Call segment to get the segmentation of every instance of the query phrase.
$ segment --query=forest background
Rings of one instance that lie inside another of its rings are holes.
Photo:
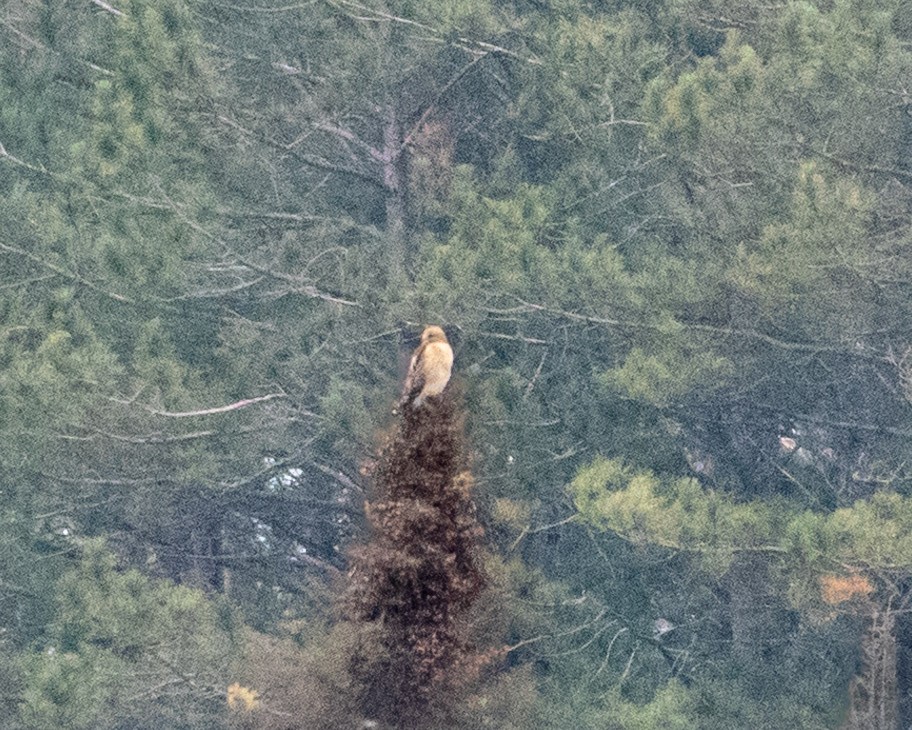
[[[407,358],[424,323],[443,324],[453,344],[489,581],[469,629],[496,654],[458,706],[453,726],[507,728],[838,728],[891,730],[912,725],[912,161],[912,12],[904,0],[727,1],[409,0],[8,0],[0,4],[0,710],[7,728],[353,727],[370,712],[333,702],[354,680],[342,665],[336,596],[351,544],[364,538],[363,508],[376,449],[388,428]]]

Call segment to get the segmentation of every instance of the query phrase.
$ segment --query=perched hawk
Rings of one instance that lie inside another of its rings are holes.
[[[428,397],[440,395],[450,379],[453,361],[453,353],[443,329],[438,326],[428,326],[422,334],[420,344],[413,354],[404,387],[401,402],[403,406],[411,404],[413,408],[419,408]]]

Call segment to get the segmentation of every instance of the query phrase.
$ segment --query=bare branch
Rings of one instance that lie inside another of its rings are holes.
[[[155,415],[173,418],[181,418],[205,416],[218,414],[237,410],[258,403],[280,398],[287,397],[282,393],[271,393],[264,396],[241,400],[231,404],[224,406],[192,411],[182,412],[169,412],[146,408],[151,413]]]
[[[325,216],[296,213],[266,211],[262,212],[254,211],[235,211],[228,209],[219,209],[218,214],[239,219],[245,218],[272,221],[282,221],[292,223],[325,224],[331,224],[343,229],[355,229],[373,237],[381,237],[380,233],[374,226],[362,225],[348,218],[336,218]]]
[[[619,637],[628,631],[627,627],[623,627],[618,630],[608,645],[605,656],[596,673],[596,675],[600,674],[606,668],[611,655],[612,648]]]
[[[556,522],[534,528],[528,526],[523,528],[520,534],[511,545],[507,552],[512,552],[527,535],[535,534],[568,524],[572,522],[578,521],[579,514],[574,514]]]
[[[445,38],[446,34],[438,29],[420,22],[399,16],[350,0],[327,0],[328,4],[341,8],[346,7],[354,9],[359,12],[372,14],[364,16],[349,16],[357,19],[372,22],[386,21],[419,28],[434,34],[438,38]],[[473,40],[465,37],[457,37],[458,43],[452,43],[453,46],[462,48],[466,50],[477,49],[484,53],[497,53],[533,65],[543,65],[539,59],[534,57],[524,57],[517,53],[506,48],[486,42]]]
[[[550,341],[527,337],[522,335],[509,335],[500,333],[484,332],[479,332],[477,335],[498,339],[522,342],[528,344],[533,344],[544,345],[551,344]]]
[[[328,122],[321,122],[313,124],[316,129],[333,135],[347,142],[350,142],[366,151],[371,158],[379,162],[388,162],[387,156],[381,151],[365,142],[352,131],[338,125],[332,124]]]
[[[247,267],[264,275],[294,284],[293,292],[343,305],[361,307],[359,303],[337,297],[319,290],[313,284],[305,283],[303,279],[262,267],[243,259],[238,259]],[[183,210],[183,206],[173,201],[162,192],[164,202],[150,200],[146,199],[142,200],[143,204],[172,211],[180,220],[202,235],[225,246],[229,250],[230,246],[217,235],[207,230],[201,225],[189,217]],[[238,290],[247,288],[257,282],[248,282],[227,290],[217,290],[212,296],[218,296]],[[176,299],[193,298],[193,294],[181,296]],[[126,194],[120,194],[129,199],[133,196]]]
[[[904,178],[908,180],[912,180],[912,170],[906,170],[899,168],[890,168],[874,165],[863,165],[839,158],[824,152],[819,152],[821,156],[840,167],[854,171],[868,172],[873,173],[888,175]]]
[[[107,12],[119,17],[123,17],[124,13],[110,5],[102,0],[90,0],[93,4],[106,11]]]
[[[309,2],[283,6],[269,7],[247,6],[241,6],[229,4],[217,3],[215,6],[240,12],[259,13],[267,14],[288,12],[296,10],[300,10],[308,8],[315,4],[315,0]]]
[[[82,437],[59,434],[60,438],[66,440],[94,440],[98,435],[115,441],[140,445],[153,445],[209,438],[219,433],[215,431],[201,431],[171,436],[167,436],[157,433],[139,436],[121,435],[95,429],[90,436]]]
[[[58,274],[78,282],[91,289],[119,302],[133,304],[137,303],[134,300],[119,294],[105,290],[77,274],[66,271],[64,268],[54,265],[45,259],[17,247],[2,243],[0,243],[0,249],[22,256]],[[1,144],[0,146],[0,154],[3,150]]]
[[[30,164],[14,156],[5,150],[5,148],[1,142],[0,145],[0,159],[4,159],[14,164],[18,165],[35,172],[43,174],[50,175],[51,173],[43,167]]]
[[[0,26],[6,27],[10,32],[27,43],[27,44],[44,52],[58,56],[62,55],[57,51],[48,47],[39,41],[18,29],[10,22],[6,20],[1,20]],[[83,59],[74,59],[79,63],[85,65],[93,70],[106,75],[113,75],[112,71],[99,66],[96,64]],[[73,58],[68,56],[68,60]]]
[[[153,477],[132,479],[123,479],[83,477],[67,477],[39,471],[38,474],[43,477],[50,480],[66,484],[70,484],[90,486],[139,486],[160,481],[161,480]],[[65,513],[78,508],[86,508],[81,505],[76,505],[45,516],[52,516],[55,514]],[[97,506],[105,502],[101,502],[90,506]],[[36,517],[42,517],[42,514]]]
[[[354,176],[371,184],[385,191],[387,189],[382,180],[377,176],[364,171],[331,162],[325,159],[312,156],[298,151],[294,147],[299,143],[298,139],[289,144],[285,144],[265,135],[260,134],[245,128],[235,121],[223,115],[218,115],[217,120],[247,136],[257,141],[290,154],[300,161],[312,167],[330,172]]]
[[[53,279],[59,274],[56,273],[52,273],[50,274],[31,278],[0,285],[0,290],[5,289],[17,288],[23,286],[33,284],[42,281]]]
[[[541,634],[531,638],[519,641],[515,644],[504,647],[504,653],[510,653],[524,646],[541,641],[566,637],[580,633],[603,619],[606,613],[606,609],[601,609],[596,616],[568,630],[551,634]],[[612,621],[607,625],[611,625]]]
[[[830,352],[861,359],[874,360],[882,360],[883,358],[861,349],[818,343],[804,343],[785,340],[757,331],[678,321],[677,325],[684,329],[722,336],[759,340],[779,349],[813,353]],[[506,310],[486,310],[491,312],[512,313],[521,312],[523,307],[531,311],[540,311],[591,324],[604,325],[630,329],[643,329],[657,331],[665,331],[663,326],[647,322],[637,322],[586,315],[528,302],[515,297],[523,306]]]
[[[320,569],[327,573],[336,577],[340,577],[344,574],[341,570],[327,561],[315,557],[307,553],[297,553],[294,558],[300,562],[306,563],[312,566]]]
[[[304,284],[301,278],[280,272],[278,272],[255,264],[245,259],[239,259],[242,263],[255,271],[292,284],[293,286],[291,291],[303,294],[312,298],[316,298],[342,305],[356,307],[362,307],[360,303],[353,301],[340,298],[319,290],[313,284]]]
[[[543,366],[549,350],[545,350],[533,376],[530,380],[523,394],[523,400],[527,400],[531,393],[542,371]]]
[[[252,287],[263,281],[263,277],[258,277],[250,281],[242,282],[234,286],[220,289],[201,290],[178,296],[165,298],[161,300],[167,302],[183,301],[197,299],[218,298],[239,292]]]
[[[344,486],[360,493],[364,490],[349,477],[339,470],[319,463],[311,460],[311,464],[320,471],[330,476]]]

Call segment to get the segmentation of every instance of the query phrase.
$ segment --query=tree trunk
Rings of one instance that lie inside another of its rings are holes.
[[[898,730],[898,720],[896,622],[896,613],[888,609],[874,609],[870,617],[869,624],[861,643],[863,666],[862,672],[853,679],[850,686],[850,701],[849,716],[842,730]]]
[[[407,244],[405,190],[404,179],[402,172],[402,130],[395,103],[390,98],[384,107],[382,165],[383,183],[386,190],[387,265],[390,279],[403,281],[406,274],[405,264]]]

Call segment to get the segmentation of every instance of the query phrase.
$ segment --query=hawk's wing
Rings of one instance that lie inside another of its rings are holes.
[[[403,390],[402,403],[411,402],[424,386],[425,376],[423,365],[423,356],[428,343],[423,343],[415,352],[412,357],[408,373]]]

